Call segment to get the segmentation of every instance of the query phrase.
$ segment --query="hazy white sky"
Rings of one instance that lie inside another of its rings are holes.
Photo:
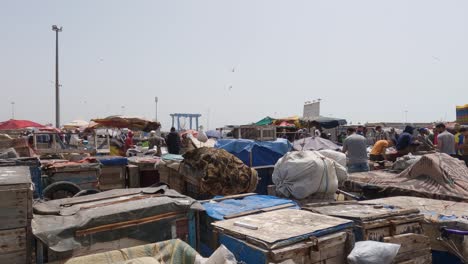
[[[283,1],[266,0],[206,1],[110,1],[63,1],[2,1],[0,9],[0,90],[0,121],[11,118],[11,102],[15,101],[15,118],[32,120],[43,123],[54,122],[54,68],[55,34],[50,28],[54,23],[64,27],[60,37],[60,76],[62,87],[62,123],[76,119],[87,119],[122,113],[122,105],[126,114],[154,118],[154,95],[159,97],[159,117],[165,130],[170,126],[170,112],[202,113],[202,124],[206,125],[209,112],[209,127],[254,122],[266,116],[302,115],[303,102],[322,97],[322,115],[342,117],[353,123],[371,121],[404,121],[404,111],[408,110],[408,121],[455,120],[455,105],[468,103],[468,1],[432,1],[428,0],[358,1]]]

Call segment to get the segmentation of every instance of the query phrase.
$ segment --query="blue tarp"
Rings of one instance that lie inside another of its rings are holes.
[[[128,164],[128,160],[126,157],[112,156],[97,156],[96,158],[102,165],[107,166],[119,166],[126,165]]]
[[[283,157],[286,153],[292,149],[292,145],[288,140],[284,139],[278,139],[275,141],[256,141],[244,139],[221,139],[215,144],[215,148],[224,149],[230,153],[234,155],[243,161],[247,165],[252,167],[259,166],[266,166],[275,165],[279,158]],[[251,165],[250,156],[252,153],[252,163]]]
[[[300,209],[294,201],[287,199],[279,198],[274,196],[262,195],[251,195],[253,196],[248,196],[241,199],[229,199],[214,203],[207,202],[202,204],[206,211],[207,215],[217,220],[223,220],[225,215],[229,215],[236,214],[248,211],[261,209],[281,205],[291,203],[295,204],[295,209]]]

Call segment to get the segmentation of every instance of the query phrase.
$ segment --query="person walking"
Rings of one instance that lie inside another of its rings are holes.
[[[365,137],[356,133],[356,128],[348,128],[347,132],[349,136],[344,140],[343,147],[343,153],[347,154],[348,162],[348,173],[360,172],[364,172],[369,171],[368,159],[367,154],[367,141]]]

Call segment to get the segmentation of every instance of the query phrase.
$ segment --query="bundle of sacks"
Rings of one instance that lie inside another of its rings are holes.
[[[319,151],[299,151],[295,152],[289,152],[276,163],[272,177],[273,182],[276,187],[276,193],[280,196],[297,199],[304,199],[317,194],[333,195],[337,191],[338,187],[348,176],[345,166],[346,162],[346,158],[343,153],[326,151],[324,154]]]
[[[249,192],[253,192],[256,188],[258,181],[257,172],[247,166],[239,159],[225,150],[206,147],[203,147],[189,151],[183,155],[184,159],[181,164],[180,173],[187,177],[195,178],[200,186],[203,193],[214,195],[231,195]]]

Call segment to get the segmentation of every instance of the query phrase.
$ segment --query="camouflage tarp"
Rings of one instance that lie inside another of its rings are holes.
[[[422,156],[421,159],[409,167],[399,174],[382,171],[375,171],[351,174],[348,179],[344,184],[347,191],[362,192],[369,198],[378,197],[398,196],[403,195],[448,200],[468,202],[468,169],[464,162],[442,153],[435,153]]]
[[[202,147],[188,152],[183,155],[184,159],[180,168],[180,172],[189,180],[195,180],[200,187],[202,193],[214,195],[231,195],[255,191],[258,180],[257,172],[247,166],[239,159],[225,150],[205,147]]]

